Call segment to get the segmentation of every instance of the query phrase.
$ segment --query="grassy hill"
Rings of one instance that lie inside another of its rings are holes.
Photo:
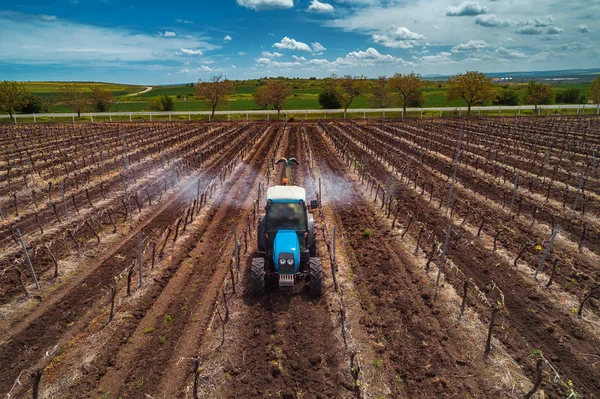
[[[77,82],[85,90],[90,90],[95,86],[114,93],[116,101],[111,110],[115,112],[124,111],[148,111],[152,100],[162,95],[171,96],[175,101],[175,111],[209,110],[208,104],[195,99],[195,88],[188,85],[156,86],[148,92],[132,96],[128,95],[146,90],[145,86],[95,82]],[[319,109],[318,96],[324,89],[327,79],[286,79],[288,83],[293,89],[293,93],[283,109]],[[235,93],[229,97],[228,105],[220,110],[254,110],[259,109],[252,99],[252,95],[263,82],[260,78],[255,80],[235,81]],[[445,96],[447,87],[444,81],[427,80],[423,91],[425,99],[424,107],[450,107],[466,105],[462,100],[447,102]],[[64,82],[25,82],[26,86],[29,92],[41,98],[60,94],[60,89]],[[579,89],[581,93],[585,93],[590,85],[585,83],[566,83],[558,82],[553,85],[554,93],[573,88]],[[365,94],[354,101],[351,108],[370,108],[369,94]],[[523,105],[526,95],[525,90],[526,82],[512,85],[518,92]],[[71,109],[59,103],[54,108],[54,112],[71,112]]]

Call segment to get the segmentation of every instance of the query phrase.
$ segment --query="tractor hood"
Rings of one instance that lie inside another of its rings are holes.
[[[297,233],[293,230],[279,230],[276,234],[273,245],[273,262],[278,273],[293,274],[297,273],[300,265],[300,247]]]

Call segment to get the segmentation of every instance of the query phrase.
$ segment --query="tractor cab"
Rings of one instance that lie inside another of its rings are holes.
[[[265,289],[265,279],[277,278],[279,288],[283,290],[293,290],[296,282],[310,280],[310,290],[314,295],[321,296],[321,281],[322,275],[320,259],[316,257],[316,228],[312,214],[308,212],[305,189],[297,186],[275,186],[268,189],[265,214],[260,217],[258,229],[258,246],[257,257],[253,258],[252,273],[252,286],[255,294],[263,294]]]

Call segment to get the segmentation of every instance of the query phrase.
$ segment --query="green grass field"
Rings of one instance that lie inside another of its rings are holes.
[[[90,82],[80,82],[79,85],[86,91],[96,87],[110,91],[115,95],[116,103],[111,107],[111,112],[127,112],[150,111],[150,101],[162,95],[171,96],[175,101],[175,111],[185,111],[210,110],[208,104],[198,100],[195,96],[196,89],[185,85],[163,86],[157,86],[148,92],[132,96],[127,95],[145,90],[145,86]],[[303,79],[288,79],[288,84],[294,89],[283,109],[290,110],[319,109],[318,96],[322,91],[327,80]],[[258,80],[236,81],[235,94],[228,96],[228,105],[218,109],[228,111],[255,110],[259,109],[252,99],[252,95],[262,82]],[[424,107],[453,107],[466,106],[465,102],[461,100],[447,102],[445,97],[447,88],[445,82],[439,81],[426,81],[426,86],[423,90],[425,100]],[[40,97],[58,96],[63,82],[25,82],[26,88],[30,93]],[[553,84],[554,93],[573,88],[579,89],[581,93],[585,93],[590,84],[579,83]],[[355,99],[350,108],[354,109],[371,107],[369,100],[370,95],[366,94]],[[525,104],[525,84],[513,85],[518,91],[521,103]],[[59,103],[54,107],[53,112],[73,112],[70,108]]]
[[[128,85],[97,82],[78,82],[77,85],[86,91],[90,91],[95,87],[112,92],[116,97],[121,96],[142,91],[147,87],[135,85]],[[28,92],[41,98],[52,96],[58,96],[64,83],[65,82],[25,82],[25,86]]]

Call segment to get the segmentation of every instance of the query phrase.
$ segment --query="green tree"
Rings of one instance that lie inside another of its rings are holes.
[[[152,110],[159,111],[172,111],[174,108],[174,100],[169,96],[165,95],[161,95],[153,100],[150,105],[150,109]]]
[[[38,97],[34,95],[30,94],[26,94],[15,108],[16,111],[25,114],[30,114],[39,113],[42,109],[42,100]]]
[[[527,103],[535,105],[535,108],[537,112],[538,105],[546,104],[550,104],[553,95],[551,86],[547,84],[542,84],[532,80],[527,86],[526,91],[527,95],[526,99]]]
[[[409,74],[404,75],[396,73],[389,81],[390,90],[397,93],[399,102],[403,109],[405,115],[406,113],[406,109],[409,104],[410,106],[411,99],[414,102],[419,99],[421,89],[426,85],[421,75],[412,72]]]
[[[114,96],[112,92],[100,89],[101,88],[94,87],[90,94],[90,102],[92,109],[96,112],[106,112],[110,110],[110,108],[114,102]]]
[[[338,97],[337,93],[333,90],[327,88],[325,91],[319,94],[318,100],[321,108],[326,109],[337,109],[341,108],[341,104]]]
[[[468,115],[470,115],[471,107],[493,99],[495,94],[495,89],[492,83],[492,80],[484,74],[476,71],[468,71],[463,74],[458,74],[448,79],[448,89],[446,93],[446,97],[447,101],[451,101],[461,99],[467,103],[468,109]]]
[[[494,104],[499,105],[515,106],[520,104],[520,100],[518,92],[513,88],[509,87],[505,87],[498,91],[497,95],[493,102]]]
[[[592,83],[588,90],[588,96],[591,101],[596,104],[600,104],[600,76],[598,76]]]
[[[582,102],[586,98],[580,94],[580,90],[576,88],[569,89],[557,92],[555,96],[555,103],[573,104],[577,104]]]
[[[208,103],[212,110],[212,117],[214,118],[215,111],[218,106],[226,105],[228,101],[227,96],[235,92],[235,88],[233,83],[225,78],[224,78],[222,74],[212,76],[208,82],[198,82],[196,96],[200,99]]]
[[[392,101],[390,93],[388,89],[388,85],[389,83],[387,78],[381,75],[375,83],[375,86],[371,94],[372,94],[369,100],[369,102],[373,107],[378,108],[385,108],[389,106]]]
[[[11,81],[4,81],[0,83],[0,108],[6,111],[9,115],[11,120],[13,120],[13,115],[17,106],[18,106],[22,99],[26,94],[26,89],[24,84],[19,82]]]

